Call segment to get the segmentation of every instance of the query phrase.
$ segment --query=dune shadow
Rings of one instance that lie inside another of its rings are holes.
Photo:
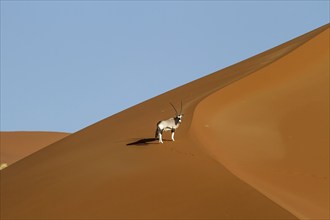
[[[158,140],[158,138],[144,138],[139,140],[126,144],[127,146],[134,145],[138,146],[152,144],[158,144],[153,142]]]

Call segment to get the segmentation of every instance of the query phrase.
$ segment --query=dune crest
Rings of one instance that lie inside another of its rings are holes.
[[[279,60],[243,79],[211,95],[199,103],[195,111],[192,127],[192,132],[211,155],[242,179],[302,219],[329,219],[329,65],[329,28],[316,37]]]
[[[1,144],[0,153],[0,163],[5,164],[10,165],[20,160],[53,143],[69,135],[68,133],[54,132],[0,132],[0,146]]]
[[[0,170],[1,170],[7,167],[9,165],[6,163],[1,163],[0,166]]]
[[[326,25],[272,49],[244,61],[182,86],[139,104],[81,130],[31,155],[1,171],[1,218],[20,219],[206,219],[295,219],[302,214],[310,216],[316,213],[314,208],[306,213],[299,209],[306,207],[302,202],[297,205],[293,199],[311,202],[318,201],[316,206],[323,211],[323,202],[319,196],[303,197],[294,190],[287,192],[293,198],[291,201],[279,196],[281,192],[292,189],[284,185],[270,185],[267,174],[274,173],[279,177],[281,172],[292,171],[290,161],[284,159],[300,160],[293,156],[287,157],[289,147],[282,146],[278,147],[281,142],[275,143],[266,149],[254,144],[255,138],[248,137],[266,137],[271,140],[282,140],[275,124],[280,126],[284,135],[296,129],[295,121],[306,115],[321,113],[310,107],[311,112],[296,113],[292,110],[294,105],[287,96],[288,91],[293,97],[300,92],[292,89],[294,85],[299,90],[305,90],[307,81],[315,78],[306,73],[297,81],[293,80],[292,73],[285,76],[273,74],[270,70],[276,66],[287,67],[286,72],[292,72],[289,56],[298,58],[310,46],[312,51],[330,25]],[[168,103],[179,104],[182,99],[184,116],[180,127],[176,132],[176,142],[169,141],[170,136],[164,135],[164,144],[158,144],[154,137],[157,121],[173,116],[173,109]],[[271,103],[282,104],[283,98],[289,107],[283,109],[282,114],[268,115],[269,109],[258,109],[259,116],[264,120],[258,121],[241,114],[241,107],[245,108],[247,113],[254,114],[254,105],[260,105],[260,101],[265,101],[268,107],[276,108]],[[314,64],[306,62],[310,68],[304,68],[305,61],[300,61],[302,69],[307,72],[316,71],[318,76],[324,80],[323,69],[324,53],[319,61],[316,56]],[[255,159],[258,166],[260,161],[269,172],[260,172],[247,166],[245,171],[239,164]],[[258,84],[256,89],[250,88],[248,82],[246,91],[243,95],[235,85],[245,84],[247,79],[253,85]],[[257,184],[262,180],[268,187],[279,187],[276,191],[269,189],[260,190]],[[225,133],[230,137],[236,136],[238,131],[241,137],[223,143],[221,139]],[[237,144],[250,144],[255,153],[251,153]],[[244,124],[251,123],[249,127],[240,126],[239,122],[232,119],[238,115]],[[280,158],[285,162],[279,167],[275,166]],[[230,164],[236,163],[237,170],[231,170]],[[319,88],[319,93],[323,95],[324,83]],[[232,150],[231,141],[239,146]],[[312,88],[319,84],[320,80],[315,80]],[[230,125],[227,129],[223,127],[225,121]],[[224,97],[223,92],[233,90]],[[221,152],[216,148],[221,143]],[[249,174],[248,178],[244,178],[245,172]],[[224,112],[229,117],[223,118]],[[226,156],[222,155],[226,149]],[[266,71],[266,75],[261,74]]]

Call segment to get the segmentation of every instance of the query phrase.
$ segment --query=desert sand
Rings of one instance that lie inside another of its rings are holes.
[[[329,142],[329,108],[329,24],[311,32],[251,58],[182,86],[139,104],[92,125],[38,151],[1,171],[1,218],[7,219],[204,219],[329,219]],[[179,106],[182,99],[184,106],[183,123],[176,133],[176,142],[169,141],[171,134],[166,134],[164,144],[160,144],[153,138],[157,121],[173,116],[173,110],[169,103]]]
[[[0,160],[1,164],[5,164],[10,165],[23,158],[59,140],[69,135],[68,133],[56,132],[0,132]]]

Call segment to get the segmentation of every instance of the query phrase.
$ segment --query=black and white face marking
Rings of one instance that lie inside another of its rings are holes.
[[[178,122],[181,123],[181,120],[183,116],[182,114],[175,116],[178,118]]]

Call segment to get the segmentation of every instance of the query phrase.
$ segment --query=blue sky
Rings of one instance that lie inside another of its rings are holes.
[[[1,1],[1,131],[55,131],[74,132],[125,109],[162,93],[236,63],[287,41],[328,23],[329,23],[329,1],[67,1]]]

